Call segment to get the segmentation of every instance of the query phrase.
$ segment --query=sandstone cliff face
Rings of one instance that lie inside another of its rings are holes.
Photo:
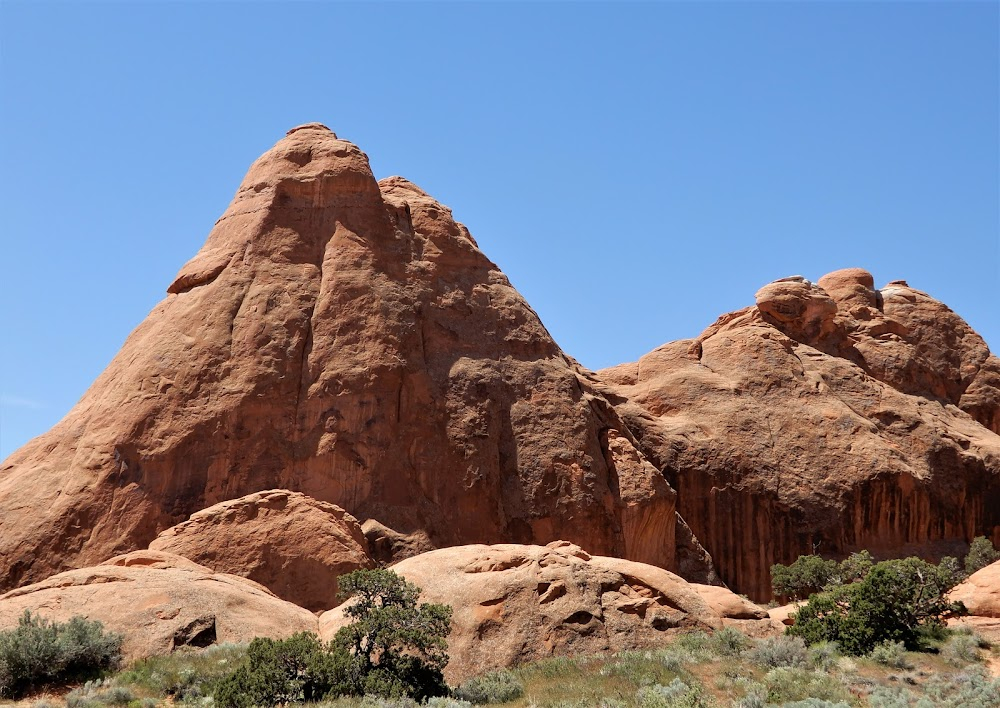
[[[463,546],[436,550],[402,561],[391,569],[422,589],[421,601],[449,604],[454,610],[446,676],[452,684],[486,671],[556,655],[579,655],[651,646],[680,631],[717,629],[730,624],[752,635],[775,633],[780,626],[770,620],[765,611],[723,588],[690,584],[664,569],[617,558],[593,556],[574,544],[556,541],[545,546],[508,544]],[[320,634],[325,639],[332,639],[338,629],[347,623],[344,605],[320,616]]]
[[[191,515],[190,519],[161,533],[148,547],[152,550],[173,553],[220,572],[246,577],[259,583],[283,599],[315,612],[327,610],[339,604],[338,577],[358,569],[374,567],[374,563],[367,551],[367,541],[357,520],[335,505],[315,500],[303,494],[284,490],[269,490],[220,503]]]
[[[297,128],[256,161],[199,254],[183,267],[163,300],[127,340],[121,351],[63,422],[10,456],[0,471],[0,590],[39,579],[56,571],[99,561],[117,552],[145,547],[158,533],[208,506],[264,489],[283,488],[339,505],[361,521],[374,518],[402,536],[420,531],[437,546],[484,541],[547,542],[563,536],[598,552],[674,567],[675,492],[639,453],[617,414],[575,363],[565,357],[531,309],[448,210],[406,179],[374,180],[365,153],[316,123]]]
[[[857,268],[830,274],[814,284],[797,277],[771,283],[758,291],[755,306],[723,316],[697,339],[668,343],[635,362],[599,372],[620,400],[619,411],[639,440],[639,449],[664,472],[678,493],[678,510],[711,555],[722,578],[733,589],[761,600],[770,596],[769,566],[813,551],[832,556],[863,548],[891,556],[936,550],[959,554],[974,535],[1000,532],[1000,438],[996,433],[999,395],[995,360],[980,337],[950,309],[899,280],[875,291],[870,274]]]

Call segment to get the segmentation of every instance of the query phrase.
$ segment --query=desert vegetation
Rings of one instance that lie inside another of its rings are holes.
[[[421,590],[391,571],[361,569],[340,577],[341,592],[352,601],[344,613],[353,621],[340,629],[332,641],[325,645],[312,633],[299,633],[286,640],[256,639],[250,644],[243,662],[218,682],[212,693],[216,703],[227,708],[248,708],[252,706],[284,704],[342,696],[372,696],[424,700],[449,693],[442,672],[448,661],[446,638],[450,630],[451,608],[443,605],[416,602]]]
[[[984,539],[974,544],[963,564],[952,558],[933,564],[914,558],[876,562],[864,551],[839,562],[807,556],[786,567],[776,566],[775,586],[795,597],[812,592],[784,634],[753,639],[729,625],[711,632],[690,631],[649,649],[574,657],[558,657],[485,673],[450,687],[444,680],[451,607],[418,602],[420,589],[389,570],[359,570],[340,578],[341,590],[350,600],[344,611],[351,621],[327,643],[304,631],[284,640],[260,638],[246,645],[224,644],[146,659],[116,673],[122,638],[78,617],[63,626],[26,612],[17,629],[0,633],[0,689],[6,699],[34,693],[37,708],[54,704],[37,690],[52,684],[70,708],[175,705],[245,708],[300,703],[333,708],[494,705],[547,707],[666,708],[831,708],[870,706],[877,708],[942,707],[1000,708],[1000,681],[988,669],[1000,662],[1000,649],[968,629],[947,629],[944,617],[963,612],[960,604],[947,601],[946,592],[996,551]]]
[[[571,658],[557,657],[471,678],[444,695],[424,698],[423,704],[410,696],[358,695],[311,701],[318,708],[412,708],[422,705],[450,708],[485,705],[549,708],[777,708],[838,708],[870,706],[876,708],[995,708],[1000,705],[1000,680],[990,676],[985,662],[1000,659],[1000,652],[971,632],[944,630],[925,652],[908,651],[901,643],[881,645],[867,656],[846,656],[835,643],[824,642],[808,647],[800,637],[785,635],[754,640],[729,627],[712,633],[694,632],[681,635],[664,646],[643,650]],[[210,706],[219,702],[213,698],[236,666],[248,666],[249,646],[219,646],[148,659],[129,669],[78,688],[67,696],[70,708],[102,708],[127,705],[133,708],[150,708],[155,705]],[[287,696],[288,702],[306,702],[304,693],[295,698]],[[292,644],[308,648],[301,638]]]
[[[940,638],[947,617],[964,614],[963,603],[949,601],[945,594],[971,574],[1000,557],[986,537],[977,537],[973,542],[963,564],[953,557],[945,557],[936,565],[914,557],[875,562],[867,551],[855,553],[840,563],[813,555],[801,557],[789,566],[772,565],[772,582],[775,595],[787,599],[809,599],[795,614],[795,624],[787,630],[790,635],[800,637],[809,645],[834,641],[844,653],[856,656],[888,651],[887,647],[898,646],[914,651],[930,648],[933,640]]]
[[[119,635],[105,632],[100,622],[89,622],[81,617],[75,617],[66,623],[55,623],[26,611],[20,619],[17,627],[11,630],[0,632],[0,698],[16,698],[40,686],[96,676],[102,671],[116,667],[120,659],[123,638]]]

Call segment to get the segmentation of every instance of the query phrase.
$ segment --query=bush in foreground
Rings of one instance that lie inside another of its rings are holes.
[[[510,702],[522,696],[524,692],[523,684],[513,673],[507,670],[501,669],[472,678],[458,688],[455,692],[456,697],[477,705]]]
[[[390,570],[356,570],[340,579],[342,591],[355,600],[344,612],[353,622],[339,630],[332,642],[324,646],[313,633],[299,633],[286,640],[256,639],[249,645],[245,662],[219,683],[214,692],[216,702],[226,708],[246,708],[250,706],[283,704],[341,696],[408,697],[418,701],[447,694],[448,688],[442,675],[448,660],[446,638],[450,630],[451,607],[417,602],[420,590]]]
[[[0,698],[16,698],[33,689],[49,684],[94,676],[105,670],[117,666],[120,661],[123,638],[117,634],[105,632],[100,622],[91,622],[80,616],[73,617],[66,623],[51,622],[26,610],[15,629],[0,632]]]

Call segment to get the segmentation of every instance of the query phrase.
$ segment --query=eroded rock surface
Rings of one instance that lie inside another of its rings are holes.
[[[617,408],[639,441],[638,450],[663,471],[678,494],[677,510],[710,554],[724,583],[760,601],[770,596],[769,566],[812,552],[835,556],[866,548],[883,557],[938,550],[960,556],[973,536],[1000,534],[1000,438],[997,434],[1000,370],[985,343],[955,312],[900,280],[874,291],[871,274],[858,268],[831,273],[814,285],[798,275],[767,285],[757,293],[755,306],[723,316],[696,339],[667,343],[635,362],[598,372],[623,401]]]
[[[120,352],[63,421],[10,456],[0,470],[0,590],[145,546],[163,531],[208,506],[263,490],[283,488],[338,505],[358,519],[375,519],[404,538],[422,534],[435,546],[494,541],[544,542],[566,537],[596,552],[674,567],[675,495],[654,467],[643,461],[614,409],[580,368],[562,353],[536,315],[446,207],[403,178],[374,179],[365,153],[319,123],[297,127],[253,164],[229,207],[213,228],[204,246],[167,288],[169,294],[130,336]]]
[[[16,589],[0,596],[0,628],[15,627],[24,611],[29,610],[53,621],[65,622],[75,615],[101,621],[107,629],[124,635],[123,655],[126,661],[167,653],[183,647],[202,647],[224,642],[248,642],[257,636],[284,638],[300,631],[317,631],[316,617],[307,611],[275,596],[265,588],[245,578],[215,572],[181,557],[158,551],[138,551],[111,559],[99,565],[60,573],[41,582]]]
[[[303,494],[284,490],[270,490],[223,502],[196,513],[189,520],[162,532],[148,548],[176,554],[217,571],[246,577],[263,585],[280,597],[313,612],[327,610],[339,604],[337,577],[361,568],[373,567],[374,563],[367,551],[367,541],[357,520],[335,505],[318,501]]]
[[[436,550],[405,560],[391,569],[423,589],[421,601],[450,604],[454,611],[446,675],[452,683],[488,670],[555,655],[569,655],[621,650],[652,645],[675,633],[696,628],[710,630],[731,624],[751,634],[775,630],[765,611],[718,587],[694,586],[662,568],[617,558],[593,556],[569,542],[554,542],[544,546],[510,544],[461,546]],[[342,606],[320,616],[321,636],[329,640],[346,621]]]

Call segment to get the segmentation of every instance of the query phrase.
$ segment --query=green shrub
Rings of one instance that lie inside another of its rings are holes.
[[[731,627],[726,627],[715,632],[711,637],[710,644],[717,654],[728,657],[735,657],[739,656],[751,646],[751,641],[745,634]]]
[[[92,681],[87,681],[85,685],[69,692],[66,697],[67,708],[104,708],[108,706],[127,706],[135,700],[135,696],[129,688],[115,684],[110,680],[104,681],[99,679]]]
[[[782,635],[757,640],[754,647],[749,651],[749,659],[753,663],[766,668],[787,667],[798,667],[805,666],[807,661],[807,652],[805,642],[799,638]]]
[[[320,699],[332,692],[343,679],[346,661],[344,657],[328,653],[314,634],[303,632],[284,640],[265,638],[254,639],[247,649],[246,661],[219,683],[214,692],[215,700],[222,706],[245,708]]]
[[[746,681],[744,695],[738,699],[733,704],[733,708],[766,708],[768,691],[764,684],[754,681]]]
[[[668,649],[656,652],[654,655],[663,668],[670,672],[679,673],[684,669],[686,663],[694,663],[695,659],[685,649],[678,647],[670,647]]]
[[[931,628],[943,626],[943,615],[965,610],[959,603],[950,603],[944,595],[953,585],[954,579],[948,576],[947,571],[916,558],[879,562],[861,581],[812,596],[807,604],[798,610],[795,625],[788,628],[787,633],[802,638],[811,645],[821,641],[836,641],[845,653],[853,655],[866,655],[880,642],[891,641],[902,642],[909,650],[921,649],[924,632]]]
[[[841,562],[838,568],[838,579],[840,584],[848,584],[863,579],[874,565],[874,560],[870,552],[866,550],[850,554],[847,559]]]
[[[344,612],[353,621],[339,630],[332,642],[324,647],[314,634],[300,633],[286,640],[257,639],[248,647],[246,661],[218,684],[214,692],[215,701],[226,708],[244,708],[254,705],[271,705],[346,695],[398,699],[409,697],[418,701],[448,693],[442,670],[448,661],[446,638],[450,630],[451,608],[445,605],[417,604],[420,589],[391,571],[362,569],[339,578],[341,590],[355,600]]]
[[[909,708],[910,704],[910,693],[901,687],[878,686],[872,690],[868,697],[868,701],[871,708]]]
[[[875,645],[869,654],[869,658],[879,664],[893,668],[904,669],[910,668],[910,664],[907,660],[906,649],[902,642],[885,641]]]
[[[522,683],[514,674],[507,670],[502,669],[475,677],[461,685],[455,692],[456,697],[477,705],[509,702],[521,697],[525,691]]]
[[[979,652],[980,638],[970,633],[954,633],[941,650],[942,656],[952,665],[959,666],[979,662],[981,658]]]
[[[675,677],[668,685],[656,684],[640,687],[636,694],[636,705],[640,708],[700,708],[709,704],[703,696],[699,687],[692,687]]]
[[[682,656],[687,657],[688,662],[697,662],[710,659],[713,648],[712,636],[702,631],[696,631],[684,633],[677,637],[670,648],[678,653]]]
[[[473,703],[459,698],[443,697],[433,697],[428,699],[424,705],[430,708],[471,708]]]
[[[117,665],[121,657],[122,636],[112,633],[105,633],[101,622],[90,622],[79,616],[73,617],[66,623],[51,622],[26,610],[20,619],[17,628],[0,632],[0,697],[17,698],[25,692],[47,684],[94,676]]]
[[[210,646],[202,650],[183,649],[168,655],[150,657],[139,661],[118,676],[120,683],[137,687],[142,691],[173,698],[174,702],[190,702],[213,695],[217,685],[245,660],[247,645],[224,643]]]
[[[836,702],[850,700],[850,694],[840,682],[827,674],[796,667],[783,666],[771,670],[764,678],[769,703],[781,705],[794,701],[813,699]]]
[[[1000,704],[1000,679],[994,679],[988,675],[983,667],[975,666],[962,672],[952,675],[935,675],[922,686],[923,697],[917,708],[971,708],[997,708]]]
[[[787,600],[799,600],[804,599],[826,587],[830,582],[838,578],[838,565],[836,561],[824,559],[815,555],[801,556],[788,566],[776,564],[771,567],[772,588],[775,596]]]
[[[819,670],[825,671],[829,671],[838,665],[839,660],[841,656],[837,642],[821,642],[814,645],[808,649],[808,663],[813,667]]]
[[[1000,552],[997,551],[990,540],[983,536],[980,536],[973,539],[968,553],[965,559],[965,570],[969,575],[999,560],[1000,560]]]

